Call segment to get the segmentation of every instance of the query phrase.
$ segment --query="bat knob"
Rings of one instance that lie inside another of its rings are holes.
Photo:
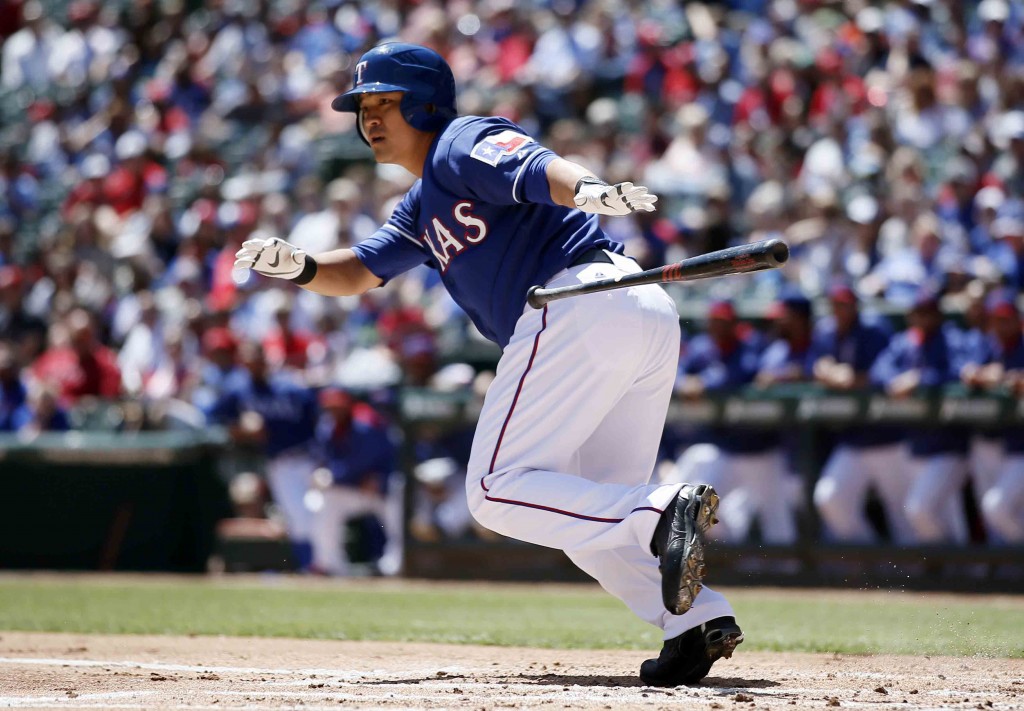
[[[770,240],[775,244],[771,244],[768,253],[774,262],[774,266],[779,266],[786,263],[789,259],[790,251],[788,245],[784,242],[780,240]]]
[[[544,303],[536,297],[536,293],[542,286],[536,285],[529,288],[527,294],[527,303],[535,309],[539,309],[543,307]]]

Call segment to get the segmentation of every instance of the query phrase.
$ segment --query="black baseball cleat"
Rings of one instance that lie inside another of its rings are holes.
[[[705,532],[718,520],[715,516],[720,500],[713,488],[707,485],[684,485],[670,505],[663,512],[655,530],[651,545],[652,553],[658,558],[662,579],[662,591],[663,603],[669,612],[679,615],[688,611],[702,587],[702,579],[706,573],[704,557]]]
[[[640,679],[649,686],[670,687],[695,684],[706,677],[715,661],[722,658],[730,658],[737,645],[744,640],[743,634],[733,617],[720,617],[687,631],[676,637],[665,641],[658,658],[645,660],[640,667]]]

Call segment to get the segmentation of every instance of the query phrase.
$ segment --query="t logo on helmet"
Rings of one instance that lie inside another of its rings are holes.
[[[363,82],[362,76],[364,71],[368,64],[368,61],[362,61],[357,64],[355,70],[355,83],[357,86],[362,84]]]

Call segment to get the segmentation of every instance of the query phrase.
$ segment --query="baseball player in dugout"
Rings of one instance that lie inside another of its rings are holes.
[[[649,685],[670,686],[700,682],[717,659],[730,656],[743,636],[723,595],[703,586],[705,533],[715,521],[718,498],[711,486],[690,484],[650,485],[678,362],[680,331],[676,305],[659,286],[647,285],[564,299],[534,310],[526,302],[531,285],[564,286],[641,271],[601,229],[597,217],[654,211],[657,197],[628,181],[610,186],[586,169],[543,148],[518,125],[502,118],[457,115],[454,75],[443,57],[428,48],[388,42],[370,50],[355,64],[353,87],[333,101],[334,110],[357,113],[357,129],[379,163],[400,165],[419,178],[376,233],[352,247],[311,255],[280,239],[248,240],[237,254],[235,267],[291,281],[313,292],[334,296],[361,294],[423,263],[437,270],[448,291],[482,333],[504,350],[478,420],[466,480],[470,511],[481,525],[503,535],[564,551],[571,560],[644,620],[662,629],[665,641],[659,657],[642,663],[639,677]]]

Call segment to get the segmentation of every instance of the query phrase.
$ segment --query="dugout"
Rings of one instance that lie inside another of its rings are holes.
[[[213,547],[216,521],[231,514],[226,488],[216,473],[223,444],[208,433],[168,432],[77,432],[45,433],[28,440],[7,434],[0,437],[0,569],[42,569],[203,572]]]

